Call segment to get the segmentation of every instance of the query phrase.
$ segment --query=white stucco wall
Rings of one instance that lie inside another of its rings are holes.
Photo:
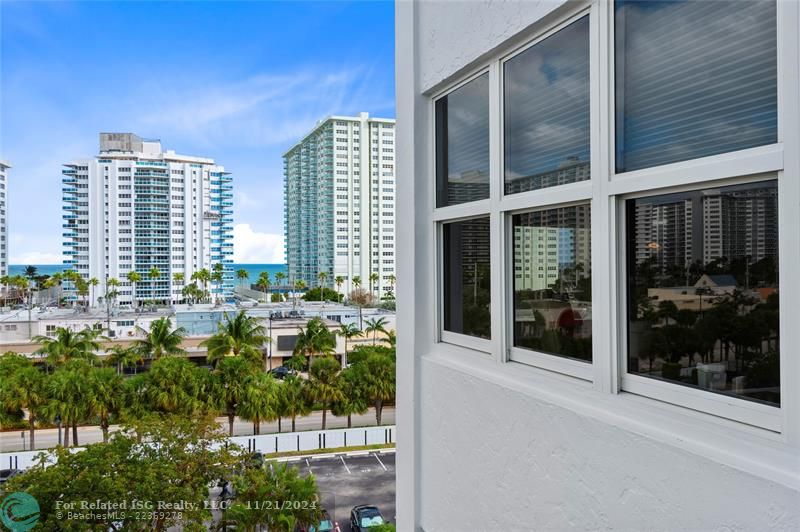
[[[424,362],[421,369],[420,464],[420,521],[425,530],[602,530],[727,531],[800,530],[799,492],[664,443],[529,396],[433,362]]]
[[[792,428],[784,435],[773,435],[736,423],[630,394],[610,392],[588,383],[475,353],[467,354],[435,342],[434,277],[431,273],[433,238],[427,215],[433,210],[430,181],[431,110],[428,95],[473,69],[487,55],[520,42],[564,8],[565,1],[406,1],[397,2],[397,72],[398,218],[415,220],[414,230],[398,231],[398,507],[398,530],[656,530],[727,531],[800,530],[800,453],[796,442],[800,419],[787,420]]]

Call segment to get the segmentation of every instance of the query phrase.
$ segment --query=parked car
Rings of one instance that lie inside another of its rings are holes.
[[[284,366],[280,366],[268,371],[272,376],[278,379],[283,379],[290,375],[295,375],[296,371],[291,369]]]
[[[323,515],[319,522],[315,525],[311,525],[307,527],[303,525],[297,525],[294,532],[341,532],[341,530],[338,523],[332,520],[327,510],[323,509]]]
[[[351,530],[354,532],[362,532],[378,526],[384,524],[385,522],[378,508],[370,505],[360,505],[355,507],[351,510],[350,519]]]

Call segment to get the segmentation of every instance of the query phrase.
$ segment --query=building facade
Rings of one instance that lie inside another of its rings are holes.
[[[395,271],[395,187],[394,120],[369,117],[365,112],[357,117],[331,117],[321,122],[297,144],[284,154],[285,243],[289,282],[303,281],[310,287],[319,285],[318,274],[323,271],[326,275],[325,286],[336,289],[336,277],[342,277],[341,291],[347,295],[354,287],[353,278],[360,278],[362,288],[370,289],[370,276],[377,274],[379,280],[371,284],[375,297],[383,297],[392,290]]]
[[[6,161],[0,160],[0,276],[8,276],[9,256],[8,212],[9,207],[8,200],[9,202],[8,176],[11,165]]]
[[[397,530],[782,530],[800,530],[800,386],[799,327],[800,257],[800,3],[777,0],[704,1],[594,0],[436,2],[425,1],[396,3],[397,214],[405,230],[398,232]]]
[[[201,269],[213,272],[215,265],[222,264],[222,281],[204,283],[212,293],[223,299],[232,293],[234,281],[232,267],[232,221],[233,207],[232,176],[210,158],[179,155],[162,149],[160,141],[143,139],[131,133],[100,133],[100,154],[94,159],[72,161],[63,168],[63,226],[65,266],[76,271],[85,279],[97,279],[99,284],[89,295],[77,293],[74,287],[66,285],[66,296],[73,301],[91,299],[90,306],[97,306],[109,288],[107,280],[119,280],[117,304],[130,307],[133,302],[153,301],[170,304],[184,300],[182,290]],[[140,280],[133,285],[127,277],[132,270],[139,274]]]

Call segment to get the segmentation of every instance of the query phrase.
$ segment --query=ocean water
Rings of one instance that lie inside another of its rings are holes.
[[[275,279],[275,274],[281,271],[287,274],[287,269],[285,264],[233,264],[232,267],[234,272],[244,268],[248,273],[247,283],[255,283],[261,272],[269,272],[271,281],[274,283]],[[62,271],[65,269],[63,265],[34,265],[37,269],[37,273],[41,275],[51,275]],[[9,275],[22,275],[27,265],[17,265],[13,264],[9,266]],[[234,280],[237,284],[241,282],[237,279]]]

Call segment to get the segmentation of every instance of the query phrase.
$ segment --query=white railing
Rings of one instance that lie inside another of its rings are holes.
[[[396,425],[391,425],[384,426],[343,429],[336,429],[259,435],[255,436],[241,436],[225,438],[227,441],[251,452],[259,452],[263,453],[317,451],[334,448],[394,443],[396,434]],[[25,470],[38,462],[37,456],[43,453],[48,454],[49,450],[0,453],[0,469],[14,469]],[[75,451],[83,450],[81,447],[71,449]]]

